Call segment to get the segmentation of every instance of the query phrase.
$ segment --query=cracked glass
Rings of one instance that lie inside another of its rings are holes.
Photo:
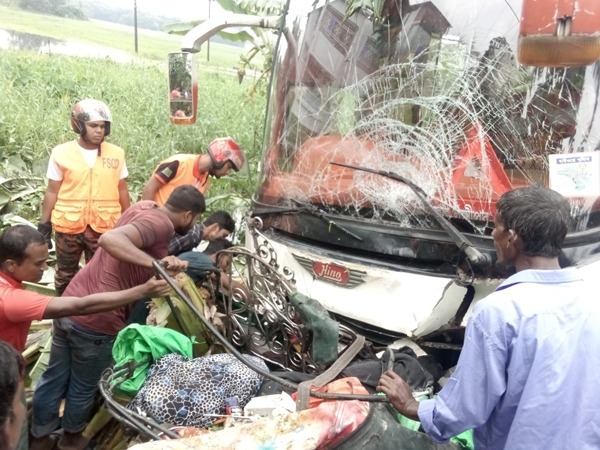
[[[549,185],[549,175],[557,158],[600,150],[600,63],[576,68],[538,68],[519,65],[516,58],[521,0],[462,0],[384,1],[382,23],[374,23],[368,11],[346,17],[345,1],[292,2],[289,24],[293,40],[280,39],[267,123],[267,144],[263,159],[263,176],[254,199],[258,205],[281,206],[312,205],[349,223],[386,224],[416,230],[440,230],[440,226],[410,187],[381,176],[330,164],[334,162],[396,173],[423,189],[433,206],[464,233],[489,236],[498,196],[512,188],[536,184]],[[574,233],[600,226],[599,196],[584,190],[599,169],[579,162],[558,169],[563,183],[570,184]]]

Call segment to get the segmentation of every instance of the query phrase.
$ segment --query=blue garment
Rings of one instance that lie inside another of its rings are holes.
[[[204,280],[213,273],[220,271],[215,267],[211,257],[202,252],[192,251],[179,254],[178,258],[189,263],[186,273],[196,284]]]
[[[97,386],[103,372],[112,362],[112,347],[116,337],[87,332],[67,317],[53,320],[53,334],[50,363],[34,393],[34,405],[44,404],[44,408],[34,408],[31,434],[35,437],[44,437],[60,427],[70,433],[78,433],[85,429],[88,417],[94,404]],[[59,416],[59,408],[63,397],[69,406],[64,411],[62,422]]]
[[[436,440],[445,440],[469,428],[474,428],[475,449],[479,450],[492,449],[528,450],[535,449],[600,449],[600,402],[597,395],[600,372],[600,306],[597,292],[588,291],[575,268],[554,271],[524,270],[510,277],[493,293],[476,304],[466,329],[464,346],[455,371],[437,397],[420,403],[418,413],[424,430]]]

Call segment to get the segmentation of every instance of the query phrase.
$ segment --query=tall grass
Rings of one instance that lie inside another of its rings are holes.
[[[48,157],[53,146],[77,137],[70,127],[69,116],[72,105],[82,98],[92,97],[105,101],[113,113],[113,122],[109,141],[124,148],[129,172],[129,186],[132,199],[137,200],[145,183],[158,162],[173,154],[182,152],[197,153],[204,152],[208,143],[215,137],[229,135],[238,141],[247,152],[249,163],[249,172],[215,182],[208,193],[209,197],[226,197],[211,208],[223,207],[229,210],[236,201],[228,196],[249,198],[253,190],[262,139],[265,100],[264,91],[249,99],[247,93],[251,79],[240,85],[235,74],[213,73],[202,73],[199,83],[199,123],[191,126],[170,125],[168,114],[166,70],[159,69],[155,63],[117,63],[107,59],[99,60],[22,52],[0,51],[0,166],[0,171],[15,166],[5,162],[10,158],[24,161],[24,169],[33,175],[44,175]],[[32,220],[36,221],[40,210],[36,201],[13,206],[13,210]]]

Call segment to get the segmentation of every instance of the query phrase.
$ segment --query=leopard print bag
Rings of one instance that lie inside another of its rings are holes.
[[[225,414],[225,398],[236,397],[242,409],[259,389],[264,378],[249,368],[234,356],[229,354],[218,354],[190,359],[178,354],[169,354],[156,361],[150,369],[146,380],[140,391],[129,405],[130,409],[142,413],[160,423],[183,426],[208,427],[216,418],[206,414]],[[246,359],[265,370],[269,370],[263,360],[255,356],[243,355]]]

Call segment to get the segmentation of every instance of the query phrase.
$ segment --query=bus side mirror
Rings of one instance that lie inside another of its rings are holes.
[[[179,125],[187,125],[196,123],[197,109],[197,97],[198,91],[194,57],[192,53],[182,52],[184,53],[170,53],[168,56],[168,90],[169,114],[171,123]]]
[[[588,65],[600,60],[600,12],[598,0],[523,0],[518,47],[518,59],[521,64],[542,67],[575,67]]]

